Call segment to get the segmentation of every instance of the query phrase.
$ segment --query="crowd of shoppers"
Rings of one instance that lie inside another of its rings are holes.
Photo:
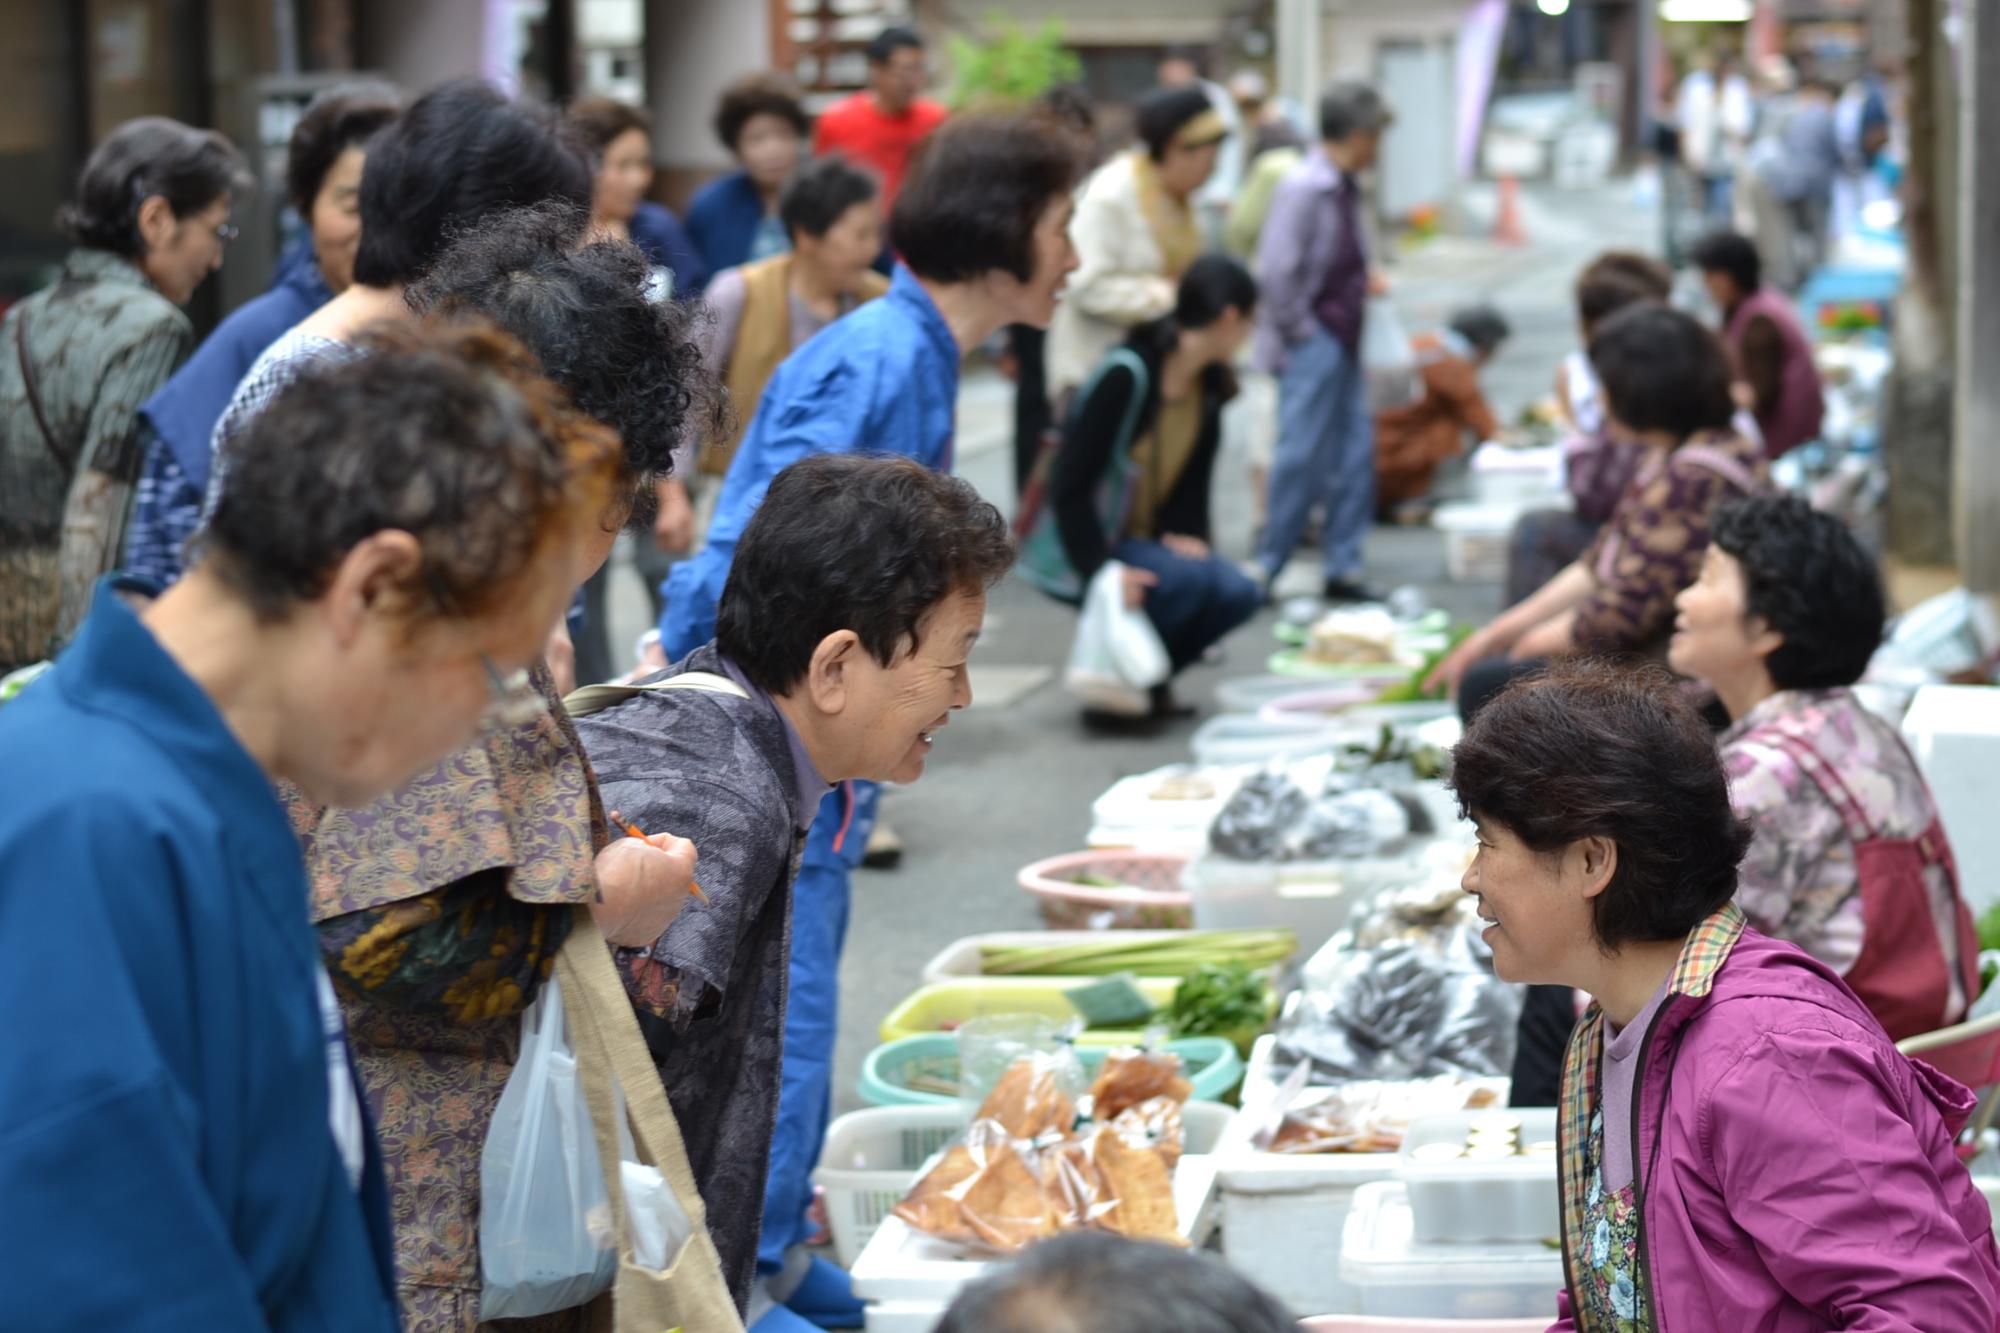
[[[1109,564],[1182,671],[1255,613],[1315,518],[1327,601],[1369,601],[1363,540],[1378,506],[1424,496],[1441,461],[1501,431],[1477,380],[1510,331],[1499,311],[1469,307],[1412,344],[1419,399],[1375,414],[1362,364],[1370,302],[1386,295],[1364,191],[1393,110],[1365,83],[1329,87],[1308,149],[1254,78],[1207,82],[1197,53],[1171,52],[1137,111],[1138,145],[1095,165],[1088,106],[1061,89],[1028,109],[956,113],[929,101],[923,39],[890,26],[866,48],[869,87],[817,116],[773,73],[731,84],[714,124],[740,168],[701,189],[683,226],[653,195],[653,116],[604,97],[553,111],[467,80],[413,98],[362,85],[318,97],[292,134],[284,188],[304,240],[196,352],[183,306],[222,259],[249,176],[221,136],[159,118],[128,123],[90,155],[64,219],[77,243],[58,283],[9,310],[0,340],[0,670],[61,656],[0,715],[0,793],[0,995],[18,1025],[0,1054],[0,1250],[18,1261],[8,1309],[26,1325],[472,1330],[487,1322],[488,1187],[484,1148],[537,1006],[561,992],[580,1070],[618,1040],[652,1059],[597,1111],[596,1142],[661,1168],[698,1235],[659,1272],[691,1329],[852,1327],[864,1314],[846,1274],[814,1251],[813,1172],[827,1130],[850,890],[884,783],[913,783],[971,691],[968,660],[1017,549],[998,510],[952,472],[961,362],[1006,330],[1018,350],[1052,328],[1036,419],[1052,426],[1023,573],[1066,600]],[[1990,1220],[1954,1149],[1971,1096],[1889,1044],[1961,1019],[1978,996],[1977,945],[1935,804],[1911,756],[1851,690],[1883,634],[1884,598],[1872,561],[1838,520],[1767,494],[1767,462],[1817,436],[1822,403],[1805,335],[1730,208],[1781,218],[1790,262],[1812,263],[1845,138],[1834,98],[1809,87],[1773,126],[1745,118],[1743,82],[1725,62],[1680,91],[1716,229],[1694,252],[1720,327],[1668,306],[1672,277],[1642,255],[1600,255],[1576,284],[1582,350],[1558,372],[1578,512],[1522,546],[1552,570],[1437,667],[1468,719],[1450,779],[1480,838],[1467,878],[1500,976],[1530,985],[1514,1097],[1561,1101],[1564,1281],[1556,1327],[1819,1326],[1830,1314],[1910,1327],[1991,1327],[2000,1287]],[[947,1330],[1286,1329],[1292,1316],[1214,1261],[1097,1234],[1059,1239],[963,1293]],[[658,670],[571,693],[561,623],[626,531],[662,557]],[[1252,574],[1220,555],[1211,502],[1240,371],[1276,378],[1271,505]],[[556,1302],[524,1328],[612,1327],[625,1275]],[[1728,724],[1718,740],[1678,681],[1616,657],[1655,657],[1712,692]],[[578,956],[601,964],[615,1015],[570,992]],[[1185,712],[1161,685],[1151,715]]]

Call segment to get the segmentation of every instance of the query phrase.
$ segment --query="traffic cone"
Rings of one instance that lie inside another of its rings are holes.
[[[1497,243],[1510,246],[1522,246],[1527,244],[1527,237],[1520,218],[1517,180],[1512,174],[1500,176],[1498,183],[1498,210],[1492,238]]]

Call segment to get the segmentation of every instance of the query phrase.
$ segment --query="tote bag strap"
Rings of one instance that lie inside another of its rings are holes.
[[[1109,353],[1077,395],[1070,412],[1072,420],[1110,372],[1121,367],[1133,376],[1134,388],[1113,441],[1110,466],[1097,494],[1098,517],[1106,530],[1108,541],[1114,541],[1129,504],[1131,447],[1149,392],[1150,376],[1144,361],[1129,349],[1120,346]],[[1081,600],[1085,584],[1063,549],[1054,510],[1044,495],[1038,497],[1037,508],[1025,524],[1020,541],[1019,569],[1024,577],[1053,597],[1073,603]]]
[[[59,444],[57,435],[50,425],[40,394],[38,380],[27,346],[28,336],[29,312],[25,306],[19,311],[15,326],[17,356],[24,387],[31,411],[49,453],[66,475],[74,470],[74,460],[66,454]]]
[[[587,905],[577,904],[572,928],[555,961],[555,977],[562,987],[578,1068],[604,1170],[620,1259],[614,1302],[616,1333],[662,1333],[677,1326],[691,1333],[740,1333],[743,1327],[706,1224],[706,1212],[677,1122],[605,942]],[[692,1237],[663,1273],[644,1270],[632,1262],[628,1217],[621,1178],[615,1090],[623,1093],[627,1117],[640,1158],[659,1169],[691,1224]]]
[[[646,684],[600,684],[578,688],[564,697],[564,707],[572,718],[588,717],[643,694],[689,690],[704,693],[726,695],[742,699],[749,698],[747,691],[725,676],[714,673],[694,671]]]

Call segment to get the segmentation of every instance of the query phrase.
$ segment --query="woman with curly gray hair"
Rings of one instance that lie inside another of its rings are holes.
[[[571,905],[589,901],[601,932],[614,944],[651,944],[690,892],[694,848],[681,838],[614,838],[591,770],[546,664],[538,661],[516,683],[498,718],[476,740],[421,777],[359,809],[322,810],[297,795],[291,812],[307,843],[312,915],[351,1032],[357,1068],[383,1146],[406,1331],[470,1330],[480,1320],[480,1155],[496,1102],[516,1059],[520,1022],[572,925]],[[605,562],[620,527],[641,517],[684,429],[701,429],[717,402],[683,307],[647,300],[650,260],[629,241],[600,241],[575,249],[576,211],[546,204],[496,216],[454,242],[408,294],[412,307],[431,318],[486,320],[520,339],[581,415],[617,432],[623,446],[615,489],[567,575],[572,590]],[[547,1318],[538,1328],[576,1328],[581,1310]]]

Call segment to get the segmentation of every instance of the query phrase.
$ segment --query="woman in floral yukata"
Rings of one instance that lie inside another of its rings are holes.
[[[1452,685],[1467,716],[1508,680],[1552,658],[1573,655],[1662,656],[1671,632],[1675,595],[1695,580],[1709,537],[1709,512],[1722,500],[1764,488],[1761,447],[1735,429],[1730,363],[1720,340],[1691,316],[1666,306],[1644,303],[1624,308],[1595,328],[1589,358],[1602,387],[1607,418],[1619,435],[1644,445],[1647,455],[1589,550],[1531,595],[1458,645],[1426,683]]]
[[[1561,1084],[1558,1164],[1565,1279],[1551,1333],[1818,1333],[1826,1329],[1990,1331],[2000,1316],[2000,1265],[1991,1212],[1954,1148],[1975,1103],[1968,1089],[1902,1054],[1834,970],[1789,943],[1761,935],[1732,901],[1751,829],[1736,815],[1711,731],[1677,683],[1660,668],[1564,662],[1509,686],[1474,717],[1454,755],[1452,784],[1480,842],[1462,887],[1477,898],[1496,972],[1506,980],[1576,987],[1593,1000],[1571,1038]]]
[[[1740,501],[1718,510],[1700,578],[1680,595],[1670,660],[1676,670],[1709,683],[1733,721],[1721,740],[1733,803],[1757,831],[1742,868],[1737,903],[1757,928],[1795,943],[1841,975],[1893,1037],[1900,1039],[1960,1022],[1977,993],[1977,947],[1971,916],[1959,894],[1956,866],[1929,788],[1893,725],[1871,714],[1851,690],[1882,640],[1884,593],[1874,562],[1840,520],[1794,497]]]
[[[480,1324],[479,1164],[486,1131],[518,1051],[520,1022],[568,932],[571,904],[587,901],[611,944],[651,945],[685,902],[693,872],[693,847],[661,831],[647,841],[612,836],[589,764],[544,662],[513,682],[484,736],[417,780],[361,809],[324,811],[295,799],[291,812],[307,846],[312,912],[351,1034],[358,1070],[383,1148],[406,1333],[459,1333]],[[583,218],[562,204],[546,204],[496,216],[454,242],[409,297],[422,313],[489,320],[522,341],[582,414],[623,438],[620,486],[572,576],[575,587],[604,562],[621,525],[652,520],[642,510],[684,429],[707,430],[700,411],[716,403],[683,309],[647,301],[650,260],[628,241],[601,241],[575,248]],[[581,1309],[511,1327],[583,1328]]]

